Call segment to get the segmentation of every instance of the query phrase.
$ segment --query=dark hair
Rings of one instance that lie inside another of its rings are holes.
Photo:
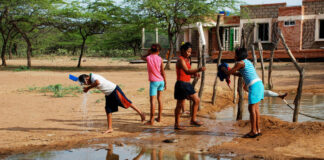
[[[235,52],[237,59],[237,61],[240,61],[246,59],[248,56],[247,49],[245,48],[236,48]]]
[[[186,52],[189,48],[192,48],[192,44],[189,42],[184,43],[186,44],[181,45],[180,49],[181,53],[182,54]]]
[[[151,47],[150,51],[151,49],[151,53],[153,53],[157,52],[161,50],[161,48],[160,44],[156,43],[157,44],[152,44]]]
[[[81,84],[84,84],[85,82],[85,80],[88,76],[89,78],[89,75],[83,74],[79,76],[78,79]]]

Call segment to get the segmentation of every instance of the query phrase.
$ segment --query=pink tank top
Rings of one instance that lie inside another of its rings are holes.
[[[148,71],[149,81],[153,82],[156,81],[162,81],[164,80],[161,73],[161,68],[162,58],[159,56],[155,54],[152,54],[146,57],[147,63],[147,67]]]

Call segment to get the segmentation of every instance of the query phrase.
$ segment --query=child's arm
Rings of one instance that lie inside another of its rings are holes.
[[[244,67],[244,62],[239,61],[241,62],[236,63],[234,67],[232,69],[228,70],[226,68],[222,67],[222,72],[223,70],[226,75],[231,75],[231,74],[236,76],[240,76],[240,73],[237,72],[238,70]]]
[[[101,83],[97,80],[93,83],[91,83],[91,85],[87,87],[84,87],[83,91],[86,93],[91,89],[96,87]]]
[[[162,58],[161,67],[161,74],[164,80],[164,85],[165,83],[164,87],[165,91],[167,88],[167,84],[166,77],[164,69],[163,59]]]
[[[184,60],[183,59],[179,59],[178,63],[177,64],[179,67],[183,69],[186,74],[191,75],[192,75],[198,72],[205,71],[206,69],[205,67],[201,67],[197,69],[188,69]]]
[[[142,60],[147,61],[146,57],[150,55],[150,51],[148,51],[147,54],[146,54],[142,56],[141,57]]]

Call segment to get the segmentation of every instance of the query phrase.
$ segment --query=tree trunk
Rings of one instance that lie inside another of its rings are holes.
[[[222,47],[220,42],[219,27],[220,19],[220,15],[217,16],[216,32],[217,43],[219,50],[219,52],[217,61],[216,72],[216,76],[214,82],[213,88],[212,103],[214,106],[216,103],[216,96],[217,92],[218,76],[217,78],[218,70],[218,66],[220,65],[222,56]]]
[[[14,47],[13,50],[15,55],[18,56],[18,50],[17,52],[18,48],[18,47],[16,43],[14,43],[13,46]]]
[[[73,47],[72,55],[74,56],[76,51],[76,47]]]
[[[299,81],[297,90],[297,94],[294,100],[295,108],[293,118],[293,122],[297,122],[298,120],[298,115],[300,108],[300,102],[302,94],[303,81],[304,77],[304,68],[300,66],[299,65],[296,60],[294,56],[286,43],[283,35],[280,29],[278,29],[279,36],[281,40],[281,41],[285,48],[290,58],[294,64],[296,69],[298,70],[300,75],[299,77]]]
[[[21,30],[14,22],[13,25],[22,36],[26,42],[27,44],[27,67],[30,68],[31,66],[31,59],[32,49],[32,45],[26,33]]]
[[[258,45],[260,57],[261,66],[262,70],[262,79],[263,85],[265,83],[264,78],[264,72],[265,72],[263,60],[263,50],[262,45],[260,41],[258,41]]]
[[[10,59],[14,58],[12,56],[12,41],[10,41],[8,51],[9,59]]]
[[[165,67],[165,70],[169,70],[172,68],[170,67],[171,59],[172,55],[174,51],[173,43],[172,40],[173,36],[169,34],[168,36],[169,40],[169,44],[170,50],[169,55],[167,61],[167,63]]]
[[[257,62],[257,57],[256,57],[254,44],[251,45],[251,51],[252,49],[251,53],[252,51],[253,63],[254,67],[256,68]]]
[[[136,52],[136,47],[137,46],[133,47],[133,54],[135,57],[137,53]]]
[[[243,114],[244,97],[243,88],[243,77],[239,77],[238,80],[238,86],[239,98],[238,107],[237,116],[236,120],[242,120]]]
[[[238,86],[237,78],[238,77],[234,76],[234,89],[233,102],[235,105],[237,102],[237,98],[238,92],[237,94]]]
[[[276,48],[278,43],[276,42],[270,52],[270,58],[268,70],[268,88],[270,91],[273,87],[272,79],[271,74],[272,76],[272,71],[273,61],[275,48]]]
[[[201,83],[200,87],[199,94],[198,93],[200,100],[201,98],[203,93],[205,81],[205,71],[202,71],[201,76]],[[202,59],[201,57],[202,61],[202,65],[204,68],[206,64],[205,53],[205,45],[203,45],[202,48],[202,53],[201,55]],[[202,103],[199,103],[199,111],[200,109],[200,104]]]
[[[5,57],[7,45],[7,41],[8,42],[6,38],[3,38],[2,51],[1,52],[2,66],[7,66]]]
[[[201,60],[201,53],[198,49],[197,59],[198,58],[197,68],[200,68],[202,63]],[[199,78],[197,77],[195,77],[192,82],[193,89],[194,87],[195,89],[195,87],[198,82]],[[193,102],[191,99],[190,104],[190,112],[192,115],[193,111],[192,113],[193,109]]]
[[[84,51],[86,39],[86,37],[84,37],[83,40],[81,47],[81,51],[78,62],[77,68],[80,68],[81,64],[81,62]]]

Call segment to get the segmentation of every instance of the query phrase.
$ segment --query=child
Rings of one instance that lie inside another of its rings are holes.
[[[177,81],[175,85],[174,98],[177,99],[177,104],[175,110],[175,123],[174,128],[177,130],[182,130],[185,128],[180,127],[180,121],[181,109],[184,107],[185,99],[189,99],[193,100],[193,111],[190,124],[196,126],[201,126],[202,124],[203,123],[197,121],[196,118],[198,107],[200,100],[198,96],[190,82],[191,75],[198,76],[198,72],[203,71],[207,68],[203,67],[202,67],[198,69],[191,69],[190,62],[189,58],[191,54],[192,48],[191,44],[188,42],[181,46],[181,55],[178,60],[176,64],[176,67]]]
[[[153,44],[152,43],[151,48],[147,54],[141,57],[141,58],[147,62],[147,67],[150,84],[150,109],[151,107],[150,114],[150,120],[146,123],[144,124],[149,125],[153,125],[154,123],[155,100],[156,95],[157,96],[158,104],[158,116],[155,120],[158,122],[162,121],[161,120],[163,104],[162,106],[162,91],[167,88],[166,87],[166,78],[164,70],[163,61],[161,57],[159,55],[161,48],[159,44]]]
[[[232,74],[235,75],[242,75],[246,85],[249,91],[248,98],[249,107],[248,105],[250,115],[251,131],[244,136],[244,138],[254,138],[260,135],[261,135],[259,124],[260,120],[259,105],[260,101],[263,100],[264,96],[264,87],[262,82],[260,78],[259,78],[253,65],[250,61],[246,59],[248,55],[246,49],[244,48],[237,48],[235,51],[235,59],[237,62],[233,68],[228,71],[225,67],[222,67],[222,70],[228,75]]]
[[[142,121],[146,120],[145,119],[145,115],[137,108],[133,105],[131,101],[127,99],[127,98],[119,87],[119,86],[107,80],[103,77],[97,74],[90,73],[90,75],[83,74],[78,77],[79,82],[83,85],[83,84],[88,85],[88,87],[84,87],[83,90],[85,93],[89,90],[96,87],[97,88],[102,92],[105,94],[106,103],[105,107],[107,118],[108,127],[107,131],[104,132],[104,134],[113,132],[112,125],[112,113],[118,111],[118,106],[128,109],[126,108],[130,107],[136,111],[140,116]]]

